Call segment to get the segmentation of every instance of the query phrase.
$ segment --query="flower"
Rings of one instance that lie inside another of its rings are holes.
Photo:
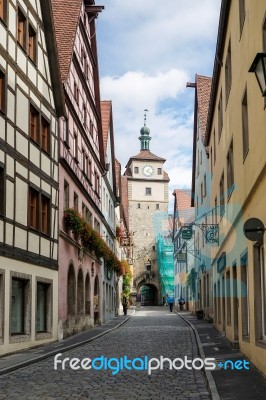
[[[64,211],[64,221],[67,228],[71,229],[74,234],[79,238],[80,238],[85,249],[93,251],[98,258],[103,258],[107,267],[111,268],[121,275],[125,274],[126,269],[125,267],[107,245],[98,232],[93,229],[82,217],[77,210],[70,208],[65,210]]]

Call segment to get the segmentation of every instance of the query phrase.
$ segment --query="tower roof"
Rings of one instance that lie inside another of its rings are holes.
[[[126,168],[130,165],[133,160],[154,161],[159,161],[164,162],[167,160],[165,159],[160,157],[154,154],[148,150],[142,150],[136,155],[131,157],[128,162],[126,166]]]

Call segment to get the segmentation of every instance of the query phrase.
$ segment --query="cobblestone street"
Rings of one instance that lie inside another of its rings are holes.
[[[82,370],[72,371],[67,364],[65,371],[54,369],[54,358],[50,357],[45,360],[2,376],[0,380],[0,399],[8,399],[32,400],[41,399],[45,400],[60,399],[105,399],[112,400],[125,399],[130,400],[163,399],[210,399],[204,375],[201,371],[183,369],[179,371],[175,370],[169,370],[166,363],[165,370],[154,370],[149,376],[147,371],[137,371],[123,370],[114,376],[111,371]],[[92,342],[62,354],[61,359],[66,357],[82,359],[86,357],[91,359],[102,356],[109,358],[126,356],[130,359],[147,356],[158,358],[162,356],[172,358],[182,358],[186,355],[190,358],[195,358],[199,356],[196,341],[192,330],[176,313],[170,313],[167,307],[146,307],[136,311],[135,315],[125,324],[118,329]]]

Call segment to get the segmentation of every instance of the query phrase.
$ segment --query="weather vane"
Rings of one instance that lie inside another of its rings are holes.
[[[146,109],[144,111],[144,126],[146,126],[147,113],[146,115],[146,113],[150,110]]]

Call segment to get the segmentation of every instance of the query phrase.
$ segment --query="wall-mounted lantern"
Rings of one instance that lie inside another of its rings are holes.
[[[249,72],[254,72],[261,90],[262,96],[266,97],[266,53],[258,53],[255,57],[249,70]]]

